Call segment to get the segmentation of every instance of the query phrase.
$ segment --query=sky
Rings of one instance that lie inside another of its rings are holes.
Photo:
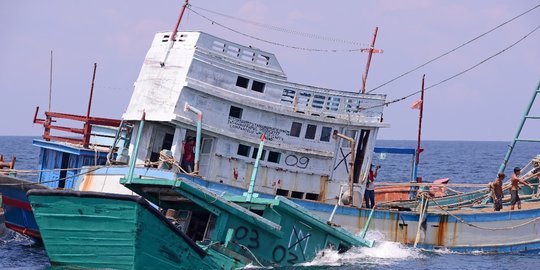
[[[442,58],[387,84],[391,80],[473,39],[537,5],[540,1],[462,0],[373,1],[263,0],[229,0],[225,1],[191,0],[192,10],[218,22],[214,24],[188,9],[181,23],[180,30],[198,30],[245,45],[250,45],[275,54],[290,81],[305,84],[354,92],[360,89],[367,58],[367,53],[343,51],[368,47],[372,40],[375,27],[379,28],[375,48],[384,50],[382,54],[373,54],[366,89],[378,94],[387,94],[387,101],[398,99],[420,90],[422,75],[426,76],[426,87],[439,83],[495,55],[472,70],[427,90],[425,96],[422,139],[430,140],[510,141],[514,136],[525,109],[540,79],[540,28],[511,48],[504,50],[540,26],[540,8],[535,9]],[[156,32],[173,30],[184,0],[144,1],[140,0],[48,1],[1,1],[0,7],[0,135],[36,136],[43,133],[42,126],[31,124],[36,106],[40,106],[40,118],[48,105],[51,50],[53,54],[51,111],[85,115],[92,78],[93,64],[98,63],[92,105],[92,116],[120,118],[128,103],[143,60]],[[385,107],[384,120],[392,126],[379,132],[379,139],[417,139],[418,111],[409,108],[419,94]],[[526,125],[522,137],[529,138],[540,130],[539,120]],[[318,52],[294,49],[290,47],[332,50],[337,52]],[[540,98],[530,115],[540,116]],[[280,46],[254,39],[249,36],[284,45]],[[224,25],[244,34],[239,34],[217,25]]]

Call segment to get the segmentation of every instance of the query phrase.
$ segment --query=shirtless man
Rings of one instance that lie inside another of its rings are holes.
[[[518,166],[514,168],[514,173],[511,178],[511,187],[510,191],[511,197],[511,210],[514,210],[514,207],[517,202],[518,208],[519,209],[521,209],[521,201],[518,195],[518,190],[522,188],[519,185],[519,183],[523,183],[522,184],[527,186],[532,189],[532,186],[525,182],[520,179],[519,176],[521,172],[521,170]]]
[[[497,178],[494,182],[490,183],[489,188],[492,193],[492,197],[494,205],[494,211],[500,211],[502,208],[503,193],[502,188],[502,183],[505,176],[505,174],[503,173],[498,173]]]

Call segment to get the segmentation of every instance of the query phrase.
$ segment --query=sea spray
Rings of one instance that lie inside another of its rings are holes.
[[[382,234],[376,231],[369,231],[366,237],[371,240],[375,240],[375,244],[373,248],[361,247],[354,247],[343,253],[336,252],[338,251],[326,249],[319,252],[314,260],[299,265],[302,266],[325,266],[364,265],[391,265],[404,260],[417,259],[421,259],[425,257],[421,249],[417,249],[403,245],[399,243],[384,240],[384,238]]]

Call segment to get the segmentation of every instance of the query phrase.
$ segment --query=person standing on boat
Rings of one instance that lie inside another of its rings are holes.
[[[367,183],[365,192],[364,197],[366,208],[373,208],[375,205],[375,198],[374,183],[376,176],[377,178],[378,170],[380,169],[380,165],[377,165],[375,171],[373,171],[373,165],[370,165],[370,168],[368,176],[368,181]]]
[[[503,197],[502,184],[504,177],[505,179],[505,174],[503,173],[498,173],[497,178],[494,182],[490,183],[489,188],[489,189],[492,193],[492,197],[494,205],[494,209],[495,211],[499,211],[503,208],[502,203]]]
[[[188,137],[183,147],[183,153],[181,165],[185,172],[189,173],[193,172],[194,164],[194,153],[195,139],[192,137]]]
[[[511,210],[514,210],[514,207],[517,202],[518,209],[521,209],[521,201],[519,197],[518,192],[521,188],[518,183],[522,183],[522,184],[527,186],[532,189],[532,186],[525,182],[521,180],[519,176],[520,176],[521,170],[518,166],[514,168],[514,173],[511,178],[511,187],[510,191],[511,197]]]

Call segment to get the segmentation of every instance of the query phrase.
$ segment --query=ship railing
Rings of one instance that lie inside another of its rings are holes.
[[[44,132],[42,138],[47,141],[59,141],[73,144],[80,145],[84,148],[89,148],[90,145],[100,147],[110,147],[114,140],[117,131],[121,124],[121,120],[96,117],[91,117],[79,115],[54,112],[45,112],[45,119],[41,119],[37,118],[39,107],[37,107],[35,113],[33,123],[42,124],[44,128]],[[63,132],[61,135],[51,135],[52,130]],[[56,124],[61,120],[63,124],[62,125]],[[71,121],[71,125],[67,124]]]

